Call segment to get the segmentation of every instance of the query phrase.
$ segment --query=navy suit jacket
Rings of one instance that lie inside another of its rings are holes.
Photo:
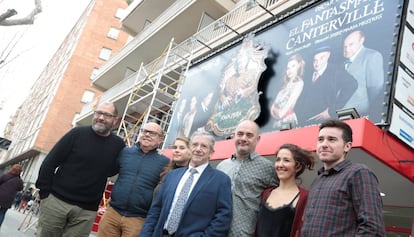
[[[231,182],[229,177],[224,173],[215,169],[208,165],[204,170],[189,196],[183,211],[182,215],[175,237],[212,236],[227,236],[232,219],[232,203]],[[164,226],[169,214],[176,189],[181,179],[188,167],[173,170],[168,173],[150,209],[140,235],[142,237],[162,237]]]

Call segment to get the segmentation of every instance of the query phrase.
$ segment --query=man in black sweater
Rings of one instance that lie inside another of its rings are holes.
[[[75,127],[63,136],[54,146],[41,165],[36,185],[40,190],[41,203],[40,207],[38,236],[42,237],[69,236],[85,237],[89,236],[106,183],[107,177],[115,175],[118,171],[117,156],[125,145],[122,139],[111,133],[112,128],[118,122],[117,110],[113,103],[102,103],[95,110],[91,126]]]

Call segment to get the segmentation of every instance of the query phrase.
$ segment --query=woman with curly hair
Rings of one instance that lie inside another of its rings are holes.
[[[268,188],[263,192],[262,199],[259,210],[256,235],[259,237],[284,237],[288,236],[293,237],[299,236],[303,218],[302,218],[307,199],[308,191],[297,184],[297,180],[306,168],[312,170],[315,163],[315,159],[312,153],[293,144],[285,144],[280,147],[276,153],[275,169],[279,182],[278,186]]]

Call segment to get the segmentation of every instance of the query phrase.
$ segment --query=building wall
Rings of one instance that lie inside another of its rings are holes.
[[[91,12],[86,17],[87,21],[78,40],[73,53],[69,61],[56,94],[50,105],[47,117],[46,117],[39,134],[37,143],[43,150],[49,151],[55,143],[50,141],[56,141],[67,131],[72,127],[72,121],[75,113],[79,113],[84,104],[81,99],[85,89],[95,93],[96,96],[100,95],[100,91],[92,87],[90,78],[94,68],[99,68],[105,61],[99,58],[100,51],[104,47],[112,50],[112,53],[117,52],[125,43],[128,37],[126,33],[120,33],[117,40],[112,39],[107,36],[110,27],[120,28],[120,24],[119,19],[115,17],[118,8],[126,8],[126,2],[122,0],[109,1],[97,0]]]
[[[121,29],[120,19],[116,16],[120,10],[127,7],[126,1],[122,0],[107,1],[103,0],[92,0],[91,2],[35,82],[29,94],[22,105],[11,135],[12,144],[4,159],[0,162],[0,167],[5,167],[13,163],[19,162],[24,164],[25,172],[22,176],[27,183],[35,182],[40,165],[44,158],[57,141],[73,126],[72,122],[76,114],[80,112],[85,102],[81,102],[81,98],[86,90],[94,93],[96,98],[101,92],[96,88],[92,87],[91,78],[93,71],[107,61],[99,58],[102,48],[112,49],[111,56],[120,50],[126,43],[128,39],[128,35],[120,30],[117,40],[107,36],[110,28]]]

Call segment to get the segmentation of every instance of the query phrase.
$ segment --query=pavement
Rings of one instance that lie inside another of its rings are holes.
[[[28,211],[24,214],[18,211],[11,207],[7,212],[3,223],[0,229],[0,237],[36,237],[36,227],[38,218],[34,215],[28,214]],[[96,233],[91,232],[90,237],[95,237]]]
[[[7,212],[3,223],[0,229],[0,237],[36,237],[35,231],[36,233],[37,216],[26,213],[19,212],[13,208],[10,208]]]

